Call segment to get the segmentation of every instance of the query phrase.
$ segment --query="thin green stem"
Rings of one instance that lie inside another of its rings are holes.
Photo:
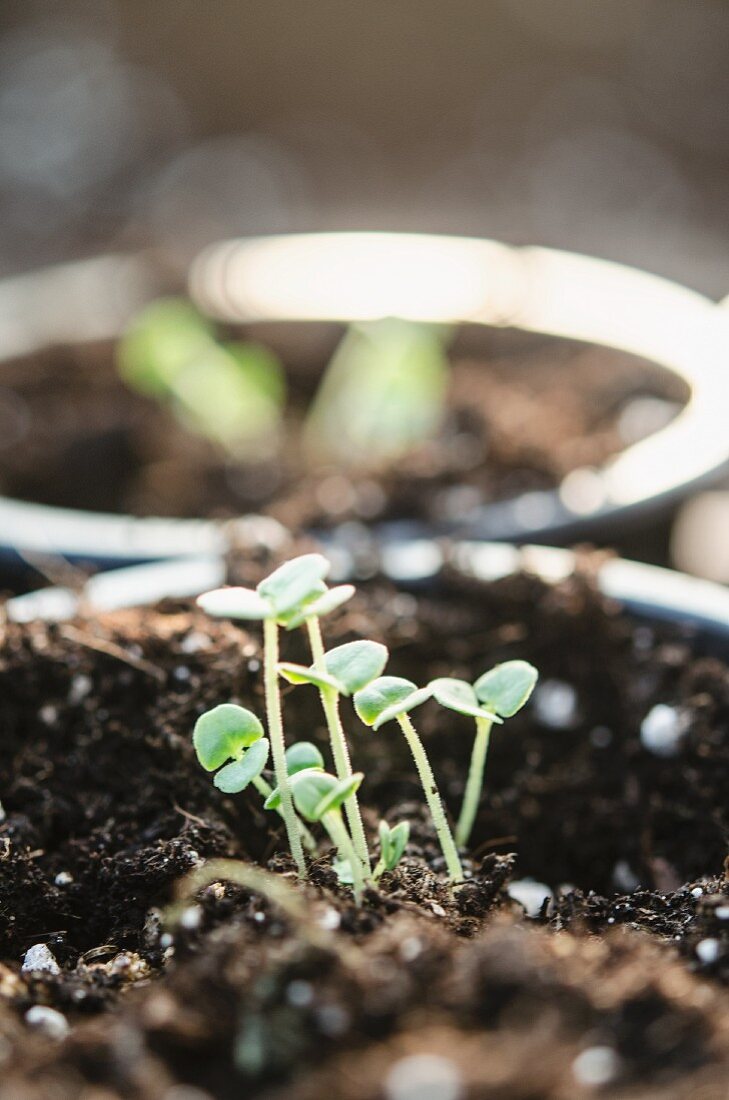
[[[385,861],[383,859],[379,859],[373,871],[372,876],[374,882],[378,882],[380,878],[386,869]]]
[[[348,746],[343,728],[339,707],[339,693],[333,688],[324,685],[319,690],[327,726],[337,776],[340,780],[348,778],[352,775],[352,769]],[[367,842],[356,792],[346,799],[344,806],[355,850],[366,877],[371,875],[371,866]],[[314,668],[321,672],[326,672],[325,655],[319,620],[315,615],[307,620],[307,627],[312,653]]]
[[[455,833],[456,841],[459,847],[466,847],[470,837],[481,797],[485,764],[488,750],[492,723],[489,719],[481,718],[476,718],[476,734],[472,751],[468,777],[461,810]]]
[[[316,840],[302,820],[297,816],[298,827],[304,847],[311,853],[315,852],[317,848]],[[271,793],[273,789],[267,781],[260,776],[253,778],[253,784],[261,795],[265,801]],[[276,812],[283,818],[282,809],[279,807]]]
[[[445,813],[444,808],[430,764],[419,736],[407,714],[403,713],[397,716],[397,720],[406,738],[413,757],[445,859],[450,879],[454,882],[463,881],[463,870]]]
[[[361,903],[364,886],[364,881],[361,867],[348,832],[345,826],[341,812],[337,810],[331,810],[322,817],[322,822],[330,836],[338,851],[341,860],[345,861],[349,864],[352,874],[354,896],[357,904]]]
[[[286,828],[290,850],[297,866],[299,877],[305,880],[307,873],[300,834],[297,822],[287,770],[278,671],[278,625],[274,619],[265,619],[264,624],[264,681],[268,729],[272,752],[276,780],[281,796],[281,812]]]

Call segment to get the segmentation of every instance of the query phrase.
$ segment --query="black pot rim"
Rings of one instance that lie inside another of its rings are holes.
[[[232,300],[229,286],[216,297],[215,288],[224,285],[220,268],[229,273],[253,251],[343,241],[348,246],[442,247],[455,261],[476,257],[489,278],[459,317],[451,311],[448,319],[514,327],[597,343],[639,354],[682,376],[692,390],[689,404],[669,426],[622,452],[600,470],[574,471],[558,490],[533,493],[476,509],[465,520],[437,526],[419,522],[375,526],[382,538],[446,534],[460,537],[521,542],[562,542],[578,538],[604,537],[630,520],[666,506],[729,469],[729,391],[722,371],[729,356],[729,326],[724,312],[706,297],[662,278],[605,261],[549,249],[513,247],[486,240],[406,234],[304,234],[224,243],[205,252],[193,269],[191,292],[209,311],[234,320],[297,320],[295,310],[275,313],[242,297]],[[14,357],[51,343],[110,338],[118,334],[135,311],[165,286],[166,278],[150,256],[110,255],[32,272],[0,283],[0,328],[5,356]],[[124,516],[57,508],[0,497],[0,556],[7,567],[21,565],[28,556],[56,556],[106,569],[148,561],[221,553],[236,539],[237,522]],[[308,320],[347,319],[323,308],[319,317],[307,313]]]

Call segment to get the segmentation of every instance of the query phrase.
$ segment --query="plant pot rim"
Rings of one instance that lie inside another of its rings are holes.
[[[144,564],[100,573],[90,578],[81,592],[61,587],[46,588],[7,600],[4,611],[10,621],[65,621],[80,613],[86,615],[154,604],[165,598],[189,598],[225,583],[226,563],[220,554]],[[488,584],[524,571],[548,583],[557,583],[573,574],[580,558],[575,551],[562,548],[477,541],[396,540],[377,548],[377,561],[383,574],[402,587],[419,589],[436,583],[445,566]],[[598,590],[635,618],[688,624],[711,643],[729,647],[729,590],[719,585],[672,570],[618,558],[605,558],[594,571]],[[334,541],[321,549],[332,559],[333,580],[357,579],[352,554]]]
[[[437,533],[484,539],[549,542],[594,537],[619,526],[625,519],[660,507],[711,481],[729,466],[729,393],[723,373],[729,354],[729,316],[708,298],[669,280],[611,262],[550,249],[511,246],[483,239],[415,234],[349,233],[278,236],[226,242],[206,250],[192,266],[190,294],[206,311],[229,320],[352,320],[353,307],[322,298],[320,306],[304,293],[317,270],[305,269],[306,280],[296,275],[296,256],[320,265],[319,290],[332,292],[344,284],[341,264],[359,261],[364,273],[386,269],[395,276],[414,267],[443,276],[465,292],[459,308],[453,293],[439,315],[436,308],[442,281],[424,285],[431,318],[503,326],[596,343],[640,355],[681,376],[692,391],[688,405],[667,427],[620,453],[599,470],[574,470],[557,490],[534,492],[477,509],[464,522],[438,527],[427,523],[383,524],[375,528],[386,539],[391,532],[425,536]],[[109,255],[48,268],[0,281],[0,329],[5,357],[17,357],[53,343],[113,339],[141,306],[167,288],[169,276],[150,254]],[[51,507],[0,496],[0,557],[17,566],[27,556],[57,556],[106,568],[168,558],[222,553],[236,538],[237,522],[126,516]],[[374,286],[380,296],[358,315],[380,317],[387,301],[392,312],[422,320],[424,312]],[[289,287],[293,298],[283,303],[265,298],[273,284]],[[384,290],[392,294],[402,280],[388,277]],[[362,286],[362,294],[374,293],[371,276]]]

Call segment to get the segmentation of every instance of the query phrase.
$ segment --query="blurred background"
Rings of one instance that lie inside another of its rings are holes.
[[[153,245],[183,265],[208,241],[226,235],[328,228],[382,228],[475,234],[590,252],[668,275],[717,299],[729,293],[729,6],[712,0],[443,0],[214,0],[4,0],[0,12],[0,273],[12,273],[105,249]],[[725,523],[729,546],[729,505],[712,497],[709,510],[691,514],[691,526],[706,543],[705,523]],[[683,548],[680,564],[729,581],[729,564],[703,563]]]

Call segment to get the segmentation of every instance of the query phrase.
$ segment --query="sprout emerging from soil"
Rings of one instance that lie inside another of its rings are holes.
[[[446,816],[443,804],[425,749],[408,713],[431,697],[432,693],[430,686],[420,689],[411,681],[399,677],[382,676],[354,695],[354,704],[358,715],[365,724],[376,730],[389,721],[397,721],[406,739],[415,763],[445,860],[450,879],[453,883],[463,881],[463,870]]]
[[[281,364],[271,350],[251,342],[222,343],[218,341],[212,326],[191,304],[181,299],[167,298],[151,303],[134,320],[120,342],[117,355],[120,374],[127,384],[145,395],[170,404],[181,422],[190,430],[223,447],[227,453],[237,457],[257,456],[275,440],[285,398],[285,383]]]
[[[293,805],[286,764],[284,733],[278,671],[279,657],[279,627],[296,625],[304,620],[305,610],[332,599],[336,589],[329,590],[322,581],[331,568],[326,558],[318,554],[306,554],[284,563],[260,583],[255,590],[242,587],[233,587],[214,590],[199,597],[198,604],[210,615],[246,620],[262,620],[264,637],[264,679],[268,732],[270,740],[276,780],[280,793],[282,814],[286,827],[289,845],[301,878],[306,878],[307,874],[300,834]]]
[[[296,809],[308,822],[321,822],[336,847],[341,861],[348,864],[351,872],[356,904],[361,902],[364,885],[362,869],[342,816],[341,808],[352,794],[358,789],[363,777],[363,773],[355,773],[343,781],[318,768],[305,768],[291,776],[291,788]],[[277,809],[280,804],[280,790],[272,792],[265,804],[267,809]]]
[[[410,831],[409,822],[405,821],[399,823],[393,827],[383,820],[379,823],[380,858],[375,868],[373,876],[376,882],[384,872],[394,870],[402,857],[409,839]]]
[[[305,440],[309,453],[317,459],[370,469],[395,461],[435,434],[443,417],[449,367],[444,345],[449,332],[445,327],[389,318],[350,326],[330,361],[306,422]]]
[[[363,640],[347,643],[325,652],[318,615],[313,613],[306,618],[314,663],[310,668],[288,663],[279,664],[279,672],[289,682],[295,684],[313,684],[319,690],[326,721],[337,775],[340,780],[347,780],[352,774],[349,749],[343,729],[339,707],[340,695],[350,695],[363,688],[382,672],[388,659],[387,647],[373,641]],[[367,842],[356,793],[352,791],[344,804],[355,850],[365,878],[370,878],[371,866]]]
[[[471,834],[483,788],[483,779],[492,726],[517,713],[527,701],[537,681],[538,673],[533,666],[523,660],[514,660],[497,666],[480,677],[474,685],[455,678],[442,678],[432,681],[429,686],[435,699],[443,707],[475,719],[476,732],[465,793],[456,831],[456,841],[459,847],[466,847]]]
[[[127,385],[148,397],[169,405],[183,426],[223,447],[228,454],[240,459],[270,455],[277,444],[285,400],[285,378],[281,362],[271,349],[250,341],[229,342],[219,338],[212,323],[189,302],[179,298],[163,298],[146,306],[132,322],[118,344],[118,371]],[[308,414],[303,442],[313,458],[368,469],[391,463],[435,434],[443,418],[449,367],[444,345],[449,333],[446,327],[391,318],[350,325],[333,355]]]

